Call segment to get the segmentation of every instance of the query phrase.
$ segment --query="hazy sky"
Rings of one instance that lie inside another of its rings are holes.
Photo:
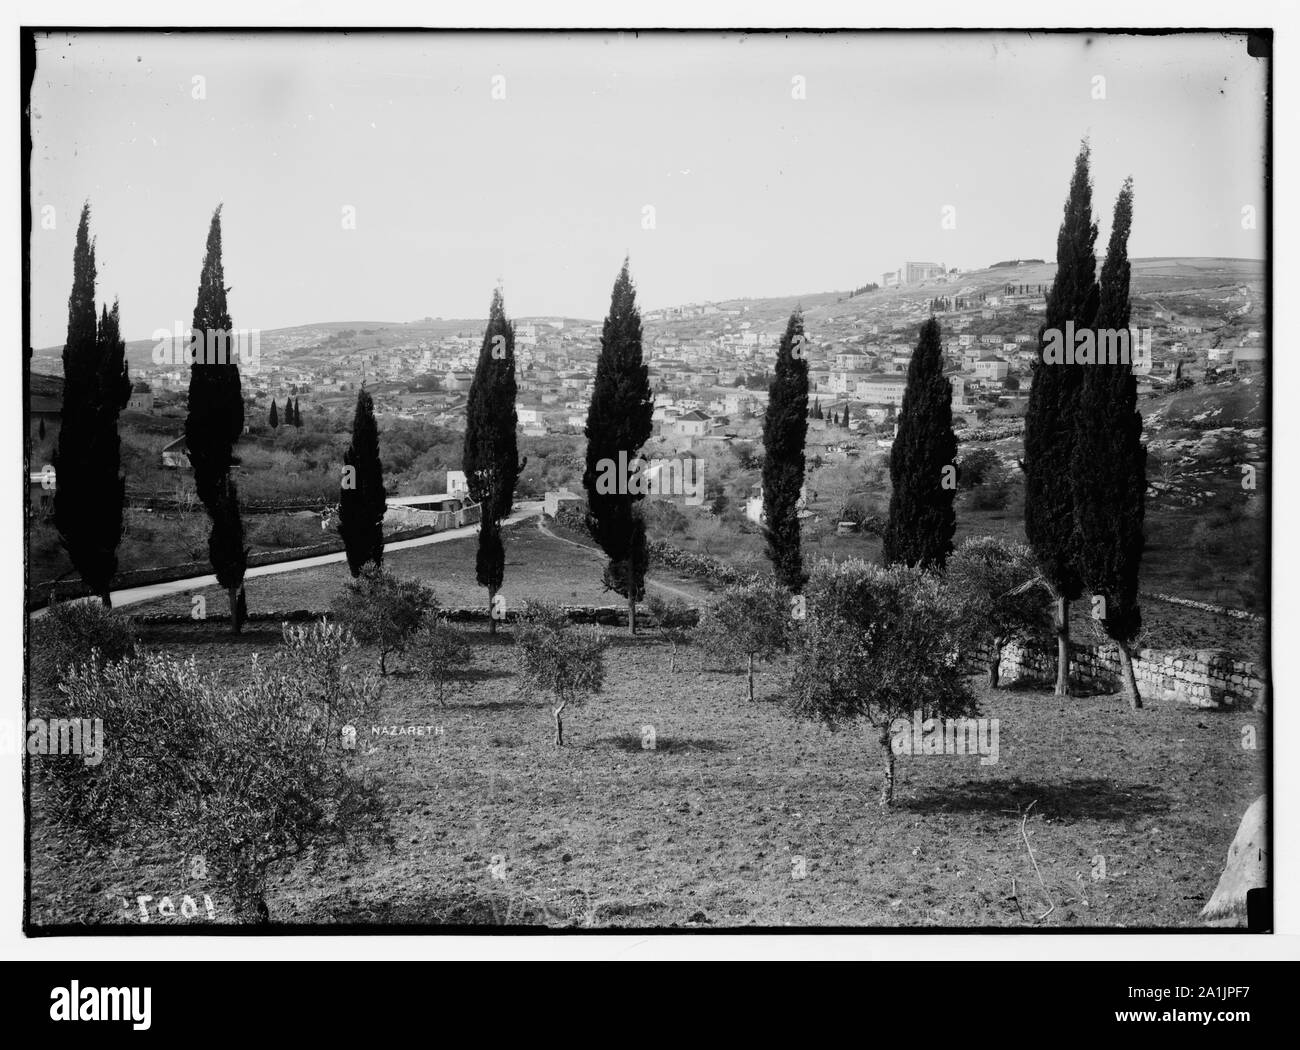
[[[192,316],[209,215],[223,201],[224,258],[235,325],[263,329],[320,321],[485,316],[492,288],[502,279],[509,313],[603,317],[617,268],[627,252],[643,306],[844,289],[874,280],[909,258],[971,268],[1014,256],[1051,258],[1077,142],[1089,134],[1103,248],[1115,194],[1127,173],[1136,179],[1131,255],[1263,256],[1265,62],[1248,57],[1243,39],[1219,35],[1119,36],[988,34],[482,34],[113,34],[42,37],[32,97],[33,346],[63,343],[77,210],[89,198],[98,254],[100,300],[121,296],[124,336],[137,340]],[[1242,230],[1242,206],[1259,208],[1259,230]],[[44,205],[55,207],[56,229],[41,229]],[[942,229],[943,207],[956,208],[956,229]],[[343,229],[343,206],[355,208],[355,229]],[[1093,99],[1097,76],[1105,77],[1105,99]],[[654,207],[654,229],[643,229],[646,204]]]

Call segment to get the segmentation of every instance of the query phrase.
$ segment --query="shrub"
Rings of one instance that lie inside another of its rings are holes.
[[[557,631],[565,629],[571,621],[562,607],[552,602],[540,599],[525,599],[521,609],[521,620],[525,625]]]
[[[585,502],[578,504],[567,504],[559,508],[553,519],[557,525],[583,535],[590,535],[588,524],[588,512]]]
[[[887,569],[854,560],[838,564],[818,563],[805,590],[806,616],[794,634],[794,661],[790,679],[788,704],[794,714],[836,727],[862,719],[876,730],[885,756],[881,805],[893,803],[894,753],[891,744],[891,727],[895,719],[909,718],[918,710],[923,718],[976,715],[977,707],[959,667],[959,654],[970,641],[964,606],[932,575],[897,565]]]
[[[472,651],[462,632],[450,626],[445,619],[434,614],[427,617],[408,647],[408,660],[417,673],[432,684],[434,695],[440,705],[445,706],[447,694],[454,683],[463,679],[466,667],[472,663]]]
[[[669,674],[675,673],[675,664],[679,646],[690,644],[693,629],[699,620],[696,612],[679,599],[666,600],[657,594],[650,596],[648,603],[649,611],[656,621],[662,634],[671,646]]]
[[[516,645],[519,649],[525,692],[539,692],[550,695],[557,704],[552,710],[555,727],[555,747],[563,746],[563,713],[566,707],[602,690],[605,676],[604,654],[609,642],[594,626],[573,627],[560,610],[540,601],[525,608],[525,617],[516,635]]]
[[[269,918],[264,895],[268,870],[276,862],[313,849],[321,860],[330,847],[377,841],[384,827],[378,796],[358,775],[355,756],[344,749],[340,728],[368,711],[377,697],[378,680],[350,672],[344,658],[354,644],[346,630],[324,624],[285,629],[285,644],[267,666],[255,658],[246,682],[233,690],[188,662],[149,653],[103,667],[91,663],[75,669],[61,688],[58,716],[102,719],[107,745],[100,765],[50,759],[39,764],[57,810],[96,839],[106,840],[143,829],[156,831],[183,852],[205,856],[209,870],[231,892],[239,908]]]
[[[989,537],[972,537],[963,542],[949,559],[945,578],[949,587],[964,605],[969,624],[975,638],[992,646],[988,674],[990,687],[997,687],[1001,651],[1012,639],[1034,637],[1046,631],[1050,622],[1045,591],[1035,584],[1038,574],[1032,553],[1026,545]]]
[[[968,505],[971,509],[985,511],[1005,510],[1010,501],[1011,493],[1009,485],[1005,482],[979,484],[973,488],[968,497]]]
[[[135,652],[135,634],[129,618],[103,605],[98,599],[52,603],[43,616],[32,623],[32,673],[43,685],[54,687],[70,667],[94,660],[101,666],[120,661]]]
[[[791,593],[770,577],[727,587],[713,606],[704,612],[696,637],[704,647],[725,657],[745,656],[747,665],[747,688],[749,701],[754,701],[754,667],[756,659],[770,659],[787,648],[793,613],[801,607]]]
[[[248,530],[248,538],[254,546],[277,549],[308,546],[321,542],[321,531],[315,514],[310,521],[285,514],[257,515]]]
[[[971,451],[959,461],[958,468],[959,488],[972,489],[1002,480],[1004,473],[998,453],[991,448],[982,448]]]
[[[1244,436],[1239,431],[1225,429],[1219,431],[1211,440],[1202,442],[1197,455],[1204,461],[1219,463],[1227,463],[1233,466],[1245,461],[1249,453],[1249,445]]]
[[[379,649],[381,675],[387,675],[386,660],[391,653],[403,653],[409,640],[420,628],[426,617],[437,609],[436,596],[431,588],[417,580],[401,579],[373,564],[367,564],[356,578],[348,582],[331,605],[335,619],[352,630],[353,635],[362,645],[374,645]]]

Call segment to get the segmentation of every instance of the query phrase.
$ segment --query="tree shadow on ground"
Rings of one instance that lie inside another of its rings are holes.
[[[511,698],[503,700],[475,701],[472,697],[464,699],[450,699],[444,704],[438,704],[436,698],[430,697],[431,708],[450,710],[454,709],[469,710],[484,712],[513,710],[533,708],[540,710],[543,705],[537,701],[520,698]]]
[[[475,667],[458,669],[456,676],[456,683],[467,683],[480,682],[504,678],[515,678],[515,673],[508,671],[490,668],[480,668]],[[417,668],[404,668],[398,670],[390,671],[387,676],[389,679],[406,680],[417,682],[428,680]],[[448,688],[455,688],[454,684]]]
[[[995,691],[1016,694],[1033,693],[1054,695],[1055,679],[1048,680],[1029,677],[1023,677],[1012,680],[1003,679]],[[1057,698],[1063,700],[1090,698],[1101,696],[1118,695],[1120,691],[1099,686],[1072,681],[1070,696]]]
[[[731,745],[710,739],[681,739],[657,737],[653,748],[643,747],[642,738],[634,733],[600,738],[595,744],[609,746],[625,752],[640,752],[645,751],[658,753],[675,754],[698,752],[719,752],[732,750]]]
[[[1008,780],[967,781],[961,784],[927,788],[896,803],[898,809],[924,813],[985,811],[1021,814],[1035,801],[1031,815],[1070,820],[1129,820],[1169,811],[1170,801],[1163,789],[1149,784],[1119,784],[1096,778],[1064,778],[1057,782],[1023,781],[1017,778]]]

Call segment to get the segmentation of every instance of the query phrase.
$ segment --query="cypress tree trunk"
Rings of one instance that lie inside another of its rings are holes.
[[[1124,692],[1132,711],[1140,710],[1143,706],[1136,679],[1130,646],[1127,641],[1119,640],[1118,645]]]
[[[240,614],[240,587],[237,585],[232,585],[227,588],[228,599],[230,605],[232,629],[233,633],[240,634],[242,627],[242,620]]]
[[[494,587],[489,587],[488,591],[489,601],[489,621],[490,627],[489,631],[490,635],[495,635],[497,630],[497,621],[495,615],[495,597],[498,590]]]
[[[1054,613],[1057,641],[1057,677],[1053,694],[1060,696],[1070,696],[1069,667],[1069,640],[1070,634],[1069,611],[1069,602],[1063,595],[1055,600]]]
[[[749,702],[754,702],[754,653],[747,653],[747,675],[748,697]]]

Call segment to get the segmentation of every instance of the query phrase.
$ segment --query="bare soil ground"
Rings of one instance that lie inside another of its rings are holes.
[[[999,719],[999,761],[983,766],[977,756],[900,756],[896,807],[878,808],[881,758],[874,738],[861,731],[834,732],[789,718],[778,701],[780,674],[766,667],[756,704],[744,701],[744,676],[715,664],[722,655],[683,650],[676,674],[668,674],[668,647],[650,631],[634,640],[614,633],[606,692],[566,717],[567,747],[554,748],[546,703],[522,693],[508,628],[494,642],[475,624],[464,629],[477,643],[472,678],[444,708],[414,676],[390,675],[372,723],[360,727],[357,759],[382,781],[389,804],[391,845],[354,864],[287,863],[276,869],[268,899],[274,923],[482,924],[707,929],[730,927],[992,927],[1014,930],[1084,927],[1192,927],[1215,885],[1242,812],[1265,788],[1268,747],[1262,715],[1204,712],[1157,702],[1132,715],[1118,695],[1060,699],[1035,689],[978,689],[986,717]],[[30,878],[32,925],[140,924],[136,895],[213,897],[216,919],[151,916],[151,923],[195,930],[236,920],[216,873],[199,883],[169,845],[140,836],[106,852],[92,849],[43,805],[38,784],[32,809]],[[259,625],[236,640],[218,622],[145,628],[142,641],[237,681],[252,655],[276,645],[279,632]],[[423,736],[372,733],[374,726],[434,726]],[[1242,748],[1245,725],[1257,727],[1258,750]],[[447,556],[447,546],[410,553]]]

